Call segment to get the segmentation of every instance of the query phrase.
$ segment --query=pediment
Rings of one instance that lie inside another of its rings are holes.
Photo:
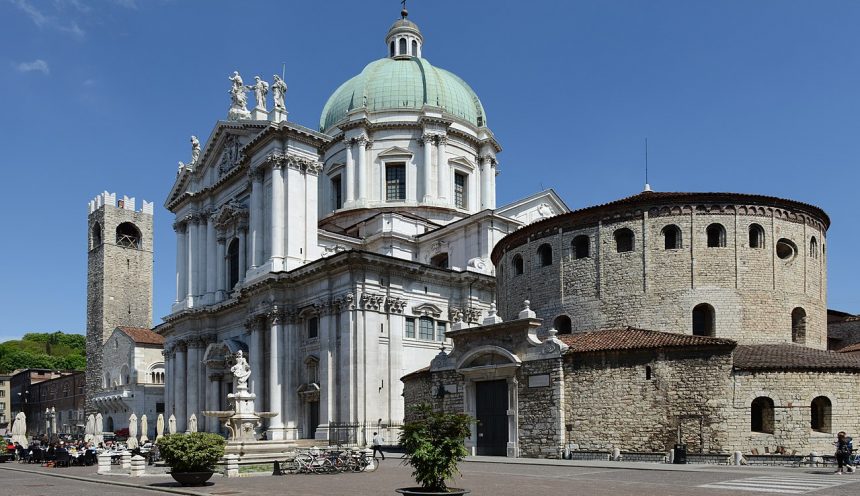
[[[459,165],[460,166],[474,171],[475,165],[464,156],[458,156],[453,158],[449,159],[449,164]]]
[[[394,146],[381,152],[377,157],[386,158],[411,158],[414,154],[409,150],[398,146]]]
[[[424,316],[428,316],[436,318],[440,317],[442,313],[442,309],[434,304],[428,303],[425,303],[412,307],[412,311],[414,315]]]
[[[496,209],[496,214],[515,220],[524,224],[529,224],[538,220],[558,215],[569,212],[570,210],[557,194],[551,188]]]

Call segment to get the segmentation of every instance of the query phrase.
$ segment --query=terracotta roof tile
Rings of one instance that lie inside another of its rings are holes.
[[[704,337],[678,333],[664,332],[628,327],[624,328],[606,329],[557,336],[570,347],[567,353],[575,353],[601,351],[670,348],[705,346],[735,346],[735,341],[723,338]]]
[[[853,356],[835,352],[815,349],[792,344],[767,344],[763,345],[742,345],[737,347],[734,354],[734,364],[735,368],[747,370],[851,370],[860,371],[860,358]]]
[[[136,344],[141,344],[164,345],[164,337],[161,335],[154,332],[149,329],[135,327],[121,326],[117,328],[129,336]]]
[[[860,352],[860,343],[853,343],[855,344],[848,345],[838,350],[835,350],[839,353],[840,353]]]

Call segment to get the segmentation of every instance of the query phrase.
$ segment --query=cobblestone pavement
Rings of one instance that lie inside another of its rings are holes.
[[[698,494],[708,496],[772,494],[804,494],[833,496],[856,495],[860,490],[860,475],[834,475],[831,470],[734,467],[686,467],[680,471],[670,470],[664,465],[634,464],[607,466],[582,464],[574,466],[470,462],[460,465],[464,476],[453,485],[470,488],[474,496],[594,495],[598,496],[653,495],[665,496]],[[389,457],[376,472],[356,474],[267,476],[259,475],[229,479],[221,477],[213,478],[214,484],[197,488],[179,488],[168,475],[151,475],[135,479],[119,474],[100,476],[95,474],[95,467],[50,468],[15,464],[0,464],[0,495],[21,496],[114,496],[134,496],[183,491],[179,494],[215,496],[257,496],[271,494],[290,494],[316,496],[395,495],[394,488],[411,485],[410,469],[400,466],[397,459]],[[83,478],[84,480],[57,477],[50,474]]]

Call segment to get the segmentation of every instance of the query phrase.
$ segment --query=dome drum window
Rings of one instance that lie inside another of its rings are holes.
[[[726,232],[724,226],[718,223],[714,223],[709,225],[706,230],[707,243],[707,247],[726,247]]]
[[[681,249],[682,247],[682,234],[680,228],[676,225],[669,225],[663,228],[662,232],[664,239],[664,249],[668,250]]]
[[[630,252],[634,251],[635,237],[633,231],[627,228],[622,228],[615,231],[614,235],[616,246],[616,252],[619,253]]]
[[[765,236],[764,230],[761,225],[755,224],[751,224],[749,227],[749,247],[755,249],[760,249],[764,248],[764,244]]]

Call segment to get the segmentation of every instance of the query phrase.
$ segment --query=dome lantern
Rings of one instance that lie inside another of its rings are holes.
[[[398,58],[422,57],[423,37],[417,25],[407,19],[408,14],[405,5],[401,12],[401,18],[393,23],[386,36],[386,45],[388,48],[388,58]]]

